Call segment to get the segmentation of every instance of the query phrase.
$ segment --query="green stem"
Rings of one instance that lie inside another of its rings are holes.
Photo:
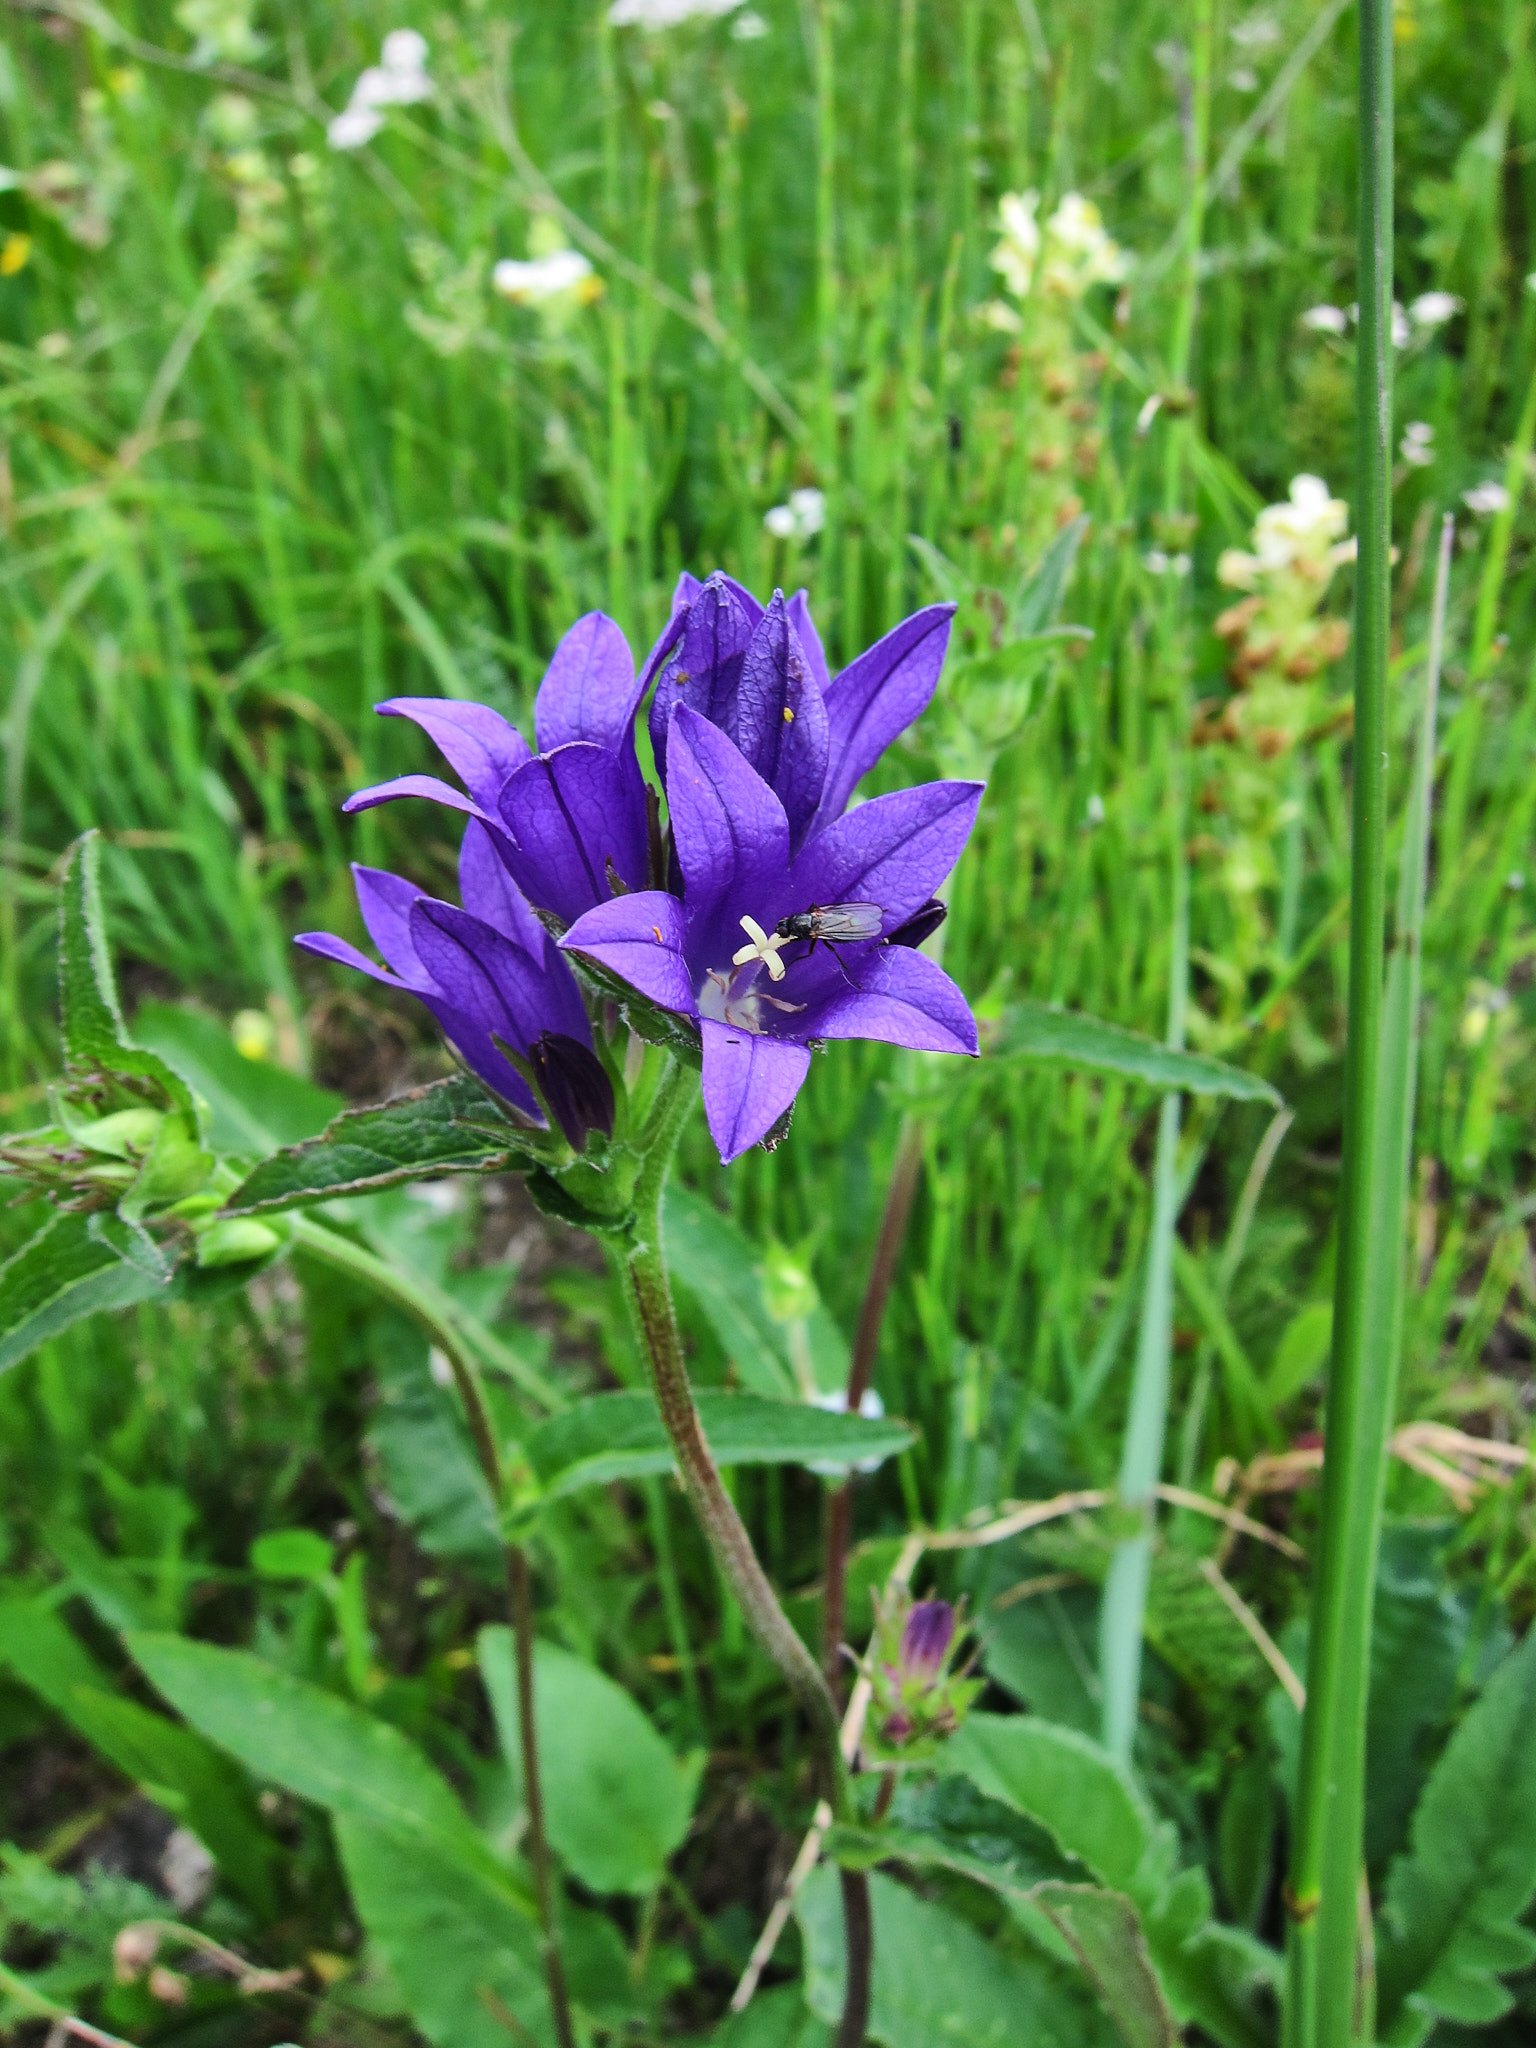
[[[300,1212],[290,1218],[294,1239],[309,1255],[366,1284],[409,1314],[437,1345],[448,1361],[463,1406],[476,1456],[494,1504],[501,1507],[504,1489],[500,1455],[478,1378],[478,1360],[450,1300],[420,1276],[411,1276]],[[534,1630],[530,1576],[525,1549],[504,1539],[503,1550],[514,1645],[522,1774],[528,1813],[528,1841],[542,1937],[545,1978],[559,2048],[576,2048],[557,1922],[538,1750],[534,1687]]]
[[[1345,2048],[1355,2029],[1358,1871],[1361,1851],[1370,1630],[1393,1390],[1390,1347],[1371,1326],[1371,1311],[1381,1298],[1380,1262],[1396,1257],[1397,1247],[1377,1239],[1382,1164],[1380,1070],[1385,918],[1386,690],[1389,655],[1392,229],[1392,11],[1390,0],[1359,0],[1360,82],[1358,512],[1349,985],[1338,1259],[1316,1588],[1313,1606],[1300,1777],[1287,1899],[1291,1920],[1285,2024],[1286,2048]]]
[[[679,1061],[664,1075],[640,1145],[645,1158],[634,1189],[635,1224],[621,1246],[626,1298],[637,1344],[673,1447],[684,1487],[714,1559],[749,1626],[803,1706],[812,1727],[826,1797],[838,1821],[852,1817],[836,1704],[814,1659],[786,1617],[712,1457],[695,1408],[673,1306],[663,1244],[662,1199],[675,1148],[698,1091],[697,1071]],[[867,2024],[870,1940],[866,1900],[851,1899],[844,1877],[845,1927],[849,1948],[846,2002],[836,2048],[859,2048]]]

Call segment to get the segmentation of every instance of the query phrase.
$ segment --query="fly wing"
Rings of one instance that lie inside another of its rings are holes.
[[[829,941],[845,943],[869,940],[879,936],[883,920],[883,912],[879,905],[855,902],[819,907],[817,913],[819,936]]]

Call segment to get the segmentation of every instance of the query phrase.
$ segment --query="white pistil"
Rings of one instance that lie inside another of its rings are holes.
[[[754,918],[744,914],[739,920],[741,928],[748,934],[749,943],[734,954],[732,964],[738,968],[754,961],[766,966],[773,981],[783,980],[786,970],[779,956],[779,950],[787,941],[776,934],[770,936]]]

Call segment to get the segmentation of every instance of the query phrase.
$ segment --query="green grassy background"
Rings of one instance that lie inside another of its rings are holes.
[[[1234,892],[1221,756],[1188,751],[1190,705],[1223,691],[1215,560],[1302,468],[1352,495],[1352,345],[1299,327],[1309,305],[1353,299],[1353,22],[1342,13],[1260,126],[1251,122],[1316,15],[1311,2],[1215,11],[1210,156],[1230,168],[1204,216],[1194,302],[1185,258],[1192,116],[1187,9],[1005,0],[759,0],[760,38],[706,22],[647,39],[570,0],[455,6],[419,18],[439,92],[353,157],[326,148],[325,123],[396,18],[362,7],[262,6],[248,64],[200,63],[169,6],[13,8],[0,54],[0,234],[31,238],[0,286],[0,612],[6,674],[0,1110],[14,1127],[37,1119],[53,1058],[51,876],[75,833],[103,828],[111,909],[129,994],[268,1013],[275,1055],[358,1100],[443,1067],[420,1018],[291,951],[295,930],[357,931],[345,861],[378,860],[451,894],[452,834],[416,805],[343,821],[338,802],[359,781],[431,765],[419,735],[369,712],[387,694],[446,692],[523,715],[559,632],[595,604],[648,646],[680,566],[808,587],[833,662],[846,660],[953,576],[966,598],[944,702],[886,772],[903,780],[992,755],[983,822],[955,880],[945,959],[985,1017],[1028,995],[1162,1031],[1175,850],[1192,847],[1193,1041],[1270,1078],[1296,1112],[1243,1244],[1228,1238],[1268,1112],[1203,1106],[1190,1117],[1169,1475],[1208,1491],[1220,1459],[1286,1443],[1316,1425],[1339,1135],[1349,745],[1338,732],[1309,748],[1295,848],[1298,916],[1282,944],[1272,895]],[[1454,291],[1465,312],[1402,352],[1398,416],[1435,427],[1435,461],[1398,479],[1395,727],[1406,735],[1421,677],[1435,517],[1458,511],[1426,971],[1404,1412],[1524,1440],[1536,1302],[1531,1256],[1536,557],[1522,504],[1502,562],[1460,493],[1502,474],[1536,365],[1536,78],[1521,0],[1403,0],[1399,10],[1398,292]],[[920,1119],[924,1172],[876,1376],[887,1405],[921,1426],[919,1448],[860,1495],[861,1538],[1114,1476],[1126,1399],[1155,1101],[1145,1090],[999,1058],[963,1074],[844,1046],[817,1062],[786,1147],[722,1172],[694,1133],[686,1176],[748,1231],[786,1317],[835,1361],[853,1327],[902,1115]],[[471,1777],[482,1736],[458,1654],[488,1602],[470,1570],[423,1556],[383,1490],[367,1431],[399,1331],[299,1274],[209,1309],[149,1307],[69,1333],[0,1385],[3,1570],[22,1588],[116,1568],[158,1615],[237,1641],[266,1626],[244,1567],[261,1529],[309,1523],[360,1556],[390,1709]],[[552,1516],[539,1558],[546,1629],[612,1668],[679,1740],[701,1728],[716,1759],[674,1937],[706,1959],[751,1928],[715,1823],[737,1797],[781,1818],[800,1795],[773,1679],[727,1611],[678,1504],[657,1497]],[[576,1244],[529,1221],[514,1192],[442,1216],[402,1200],[377,1222],[575,1388],[633,1376],[614,1296]],[[1032,355],[983,321],[998,197],[1027,185],[1088,193],[1133,261],[1127,288],[1091,297],[1073,348],[1100,351],[1067,476],[1036,459],[1060,425]],[[1219,1864],[1222,1800],[1269,1736],[1251,1649],[1202,1627],[1179,1564],[1208,1539],[1174,1525],[1143,1760],[1191,1844]],[[1497,1634],[1532,1604],[1525,1482],[1458,1516],[1431,1479],[1396,1467],[1390,1505],[1404,1586],[1424,1556],[1460,1645],[1414,1740],[1420,1769]],[[984,661],[997,615],[1074,508],[1090,521],[1061,615],[1094,635],[1037,663],[1025,717],[995,724]],[[0,1834],[55,1846],[112,1794],[100,1771],[10,1695]],[[544,211],[591,255],[605,292],[559,328],[494,296],[488,273]],[[1068,1595],[1012,1609],[1014,1692],[1092,1652],[1092,1561],[1062,1539],[1008,1565],[1079,1573]],[[820,1508],[809,1480],[742,1478],[739,1496],[782,1588],[815,1582]],[[1302,1596],[1271,1558],[1240,1557],[1232,1571],[1279,1635]],[[771,540],[762,514],[805,484],[826,492],[826,529],[804,547]],[[334,1874],[315,1845],[302,1940],[343,1946]],[[688,1311],[701,1376],[727,1369],[718,1332]],[[1177,324],[1196,304],[1189,398],[1177,387]],[[1404,1814],[1378,1789],[1376,1856],[1398,1844]],[[1005,1580],[976,1569],[942,1581],[983,1603]],[[1269,1392],[1258,1420],[1242,1399],[1233,1350]],[[677,1674],[677,1610],[700,1660],[697,1683]],[[1184,549],[1188,578],[1153,574],[1148,553]],[[1226,1303],[1221,1328],[1200,1308],[1202,1274]],[[1498,636],[1476,660],[1478,602]]]

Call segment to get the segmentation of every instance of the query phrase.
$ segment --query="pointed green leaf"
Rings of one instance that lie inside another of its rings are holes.
[[[1047,1882],[1036,1889],[1032,1897],[1072,1949],[1107,2015],[1113,2020],[1126,2048],[1175,2048],[1181,2031],[1164,1995],[1134,1905],[1120,1893],[1091,1886]]]
[[[98,1311],[126,1307],[159,1293],[165,1279],[120,1252],[111,1240],[111,1220],[102,1214],[57,1213],[0,1268],[0,1371],[18,1362],[43,1342],[75,1322]]]
[[[455,1075],[374,1108],[346,1112],[332,1121],[318,1137],[280,1151],[259,1165],[234,1193],[225,1207],[231,1214],[276,1210],[371,1191],[445,1172],[490,1172],[528,1163],[519,1146],[520,1133],[502,1121],[499,1110],[480,1084],[467,1075]],[[494,1128],[499,1121],[507,1134],[503,1139]]]
[[[1020,1056],[1085,1070],[1111,1073],[1138,1080],[1158,1089],[1279,1104],[1281,1099],[1270,1083],[1213,1057],[1174,1049],[1148,1036],[1088,1015],[1033,1000],[1021,1000],[1007,1006],[996,1030],[986,1037],[986,1050],[993,1056]]]
[[[647,1895],[661,1882],[669,1858],[687,1835],[705,1758],[702,1752],[679,1760],[628,1694],[606,1674],[550,1642],[535,1645],[535,1716],[550,1844],[576,1877],[593,1892]],[[478,1647],[482,1679],[494,1713],[504,1757],[516,1783],[522,1783],[512,1639],[508,1629],[494,1625],[479,1632]]]
[[[719,1465],[796,1463],[809,1466],[862,1464],[896,1455],[914,1439],[909,1425],[893,1417],[878,1421],[828,1412],[810,1405],[751,1394],[701,1390],[694,1399],[714,1457]],[[551,1498],[585,1486],[666,1472],[674,1468],[672,1448],[655,1402],[647,1392],[631,1391],[596,1395],[542,1424],[527,1440],[524,1451]]]
[[[59,899],[58,978],[61,1028],[67,1070],[83,1075],[107,1074],[154,1080],[188,1116],[192,1111],[191,1096],[184,1082],[156,1055],[132,1045],[123,1020],[112,968],[101,899],[99,868],[99,834],[92,829],[75,842],[67,856]]]
[[[1389,1874],[1378,1957],[1379,2029],[1382,2040],[1396,2045],[1421,2039],[1428,2014],[1469,2025],[1487,2024],[1509,2010],[1513,2000],[1500,1979],[1536,1961],[1536,1937],[1520,1923],[1536,1891],[1536,1640],[1535,1629],[1503,1660],[1475,1705],[1457,1727],[1433,1772],[1412,1818],[1410,1852],[1394,1861]]]
[[[489,1853],[451,1788],[416,1745],[397,1729],[351,1702],[290,1675],[252,1655],[165,1633],[129,1632],[124,1642],[156,1688],[190,1723],[260,1777],[341,1815],[404,1837],[437,1843],[474,1864],[490,1861]]]

